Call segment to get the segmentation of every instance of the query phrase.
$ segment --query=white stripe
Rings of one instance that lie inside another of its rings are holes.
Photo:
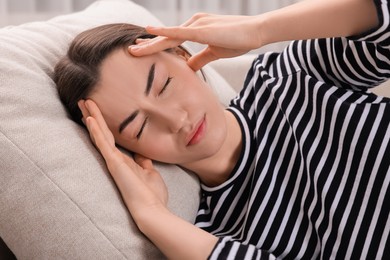
[[[230,216],[232,215],[232,212],[238,203],[242,195],[245,191],[248,184],[252,179],[252,174],[246,174],[246,177],[244,182],[243,182],[239,192],[234,195],[234,200],[228,205],[224,205],[224,207],[228,207],[229,209],[226,213],[225,217],[223,219],[219,225],[219,228],[216,228],[213,232],[214,234],[218,234],[219,236],[228,235],[233,235],[231,230],[235,229],[238,224],[240,224],[241,219],[244,217],[246,212],[247,212],[248,206],[248,200],[246,203],[243,207],[242,211],[239,217],[235,220],[235,224],[231,226],[231,228],[222,232],[220,230],[225,229],[227,222],[231,220]],[[248,173],[253,173],[254,169],[255,163],[252,163],[251,167],[249,168]],[[225,203],[223,199],[220,198],[218,203]]]
[[[339,164],[341,157],[342,148],[347,129],[352,118],[354,110],[350,108],[347,112],[341,131],[340,138],[338,143],[339,147],[336,157],[335,161],[326,182],[323,187],[321,205],[325,204],[326,195],[331,187],[331,184],[335,176],[335,173]],[[327,228],[322,240],[324,245],[325,244],[329,235],[332,230],[333,218],[342,195],[346,184],[346,181],[349,175],[347,174],[343,174],[338,190],[336,193],[329,210],[329,220]],[[320,214],[315,224],[317,229],[321,224],[325,214],[324,210],[324,206],[321,209]],[[354,154],[350,153],[347,162],[346,169],[349,169],[352,161],[351,158]],[[360,136],[355,132],[354,138],[358,138]],[[351,142],[354,143],[355,139]]]
[[[376,178],[376,174],[371,174],[369,179],[360,209],[356,219],[355,223],[349,223],[355,226],[352,233],[349,245],[346,254],[346,259],[350,258],[353,252],[352,251],[354,247],[356,239],[357,239],[357,235],[361,227],[365,211],[367,208],[368,201],[370,197],[371,190],[374,188],[373,185]],[[380,106],[377,116],[367,141],[367,144],[371,144],[374,139],[382,118],[384,109],[384,106]],[[376,158],[376,161],[373,169],[373,173],[377,172],[379,165],[383,158],[381,157],[379,152]],[[367,145],[364,151],[367,152],[363,154],[362,161],[366,161],[363,159],[369,154],[369,150],[371,147],[371,145]],[[370,240],[366,240],[367,244]],[[383,149],[383,142],[381,147]],[[382,154],[384,152],[382,149]],[[376,189],[380,187],[375,187]]]
[[[255,252],[255,247],[253,246],[249,246],[245,256],[244,259],[245,260],[253,260],[253,256]]]
[[[361,82],[357,81],[349,76],[347,72],[342,69],[342,65],[340,65],[339,60],[339,59],[346,62],[344,63],[349,66],[348,67],[351,71],[352,66],[348,63],[348,59],[346,58],[345,53],[344,53],[343,57],[340,57],[339,53],[336,52],[334,47],[333,52],[333,56],[337,58],[334,61],[336,69],[342,74],[345,79],[345,82],[351,84],[355,86],[361,86],[362,84]],[[340,38],[342,39],[343,49],[345,50],[348,45],[347,41],[348,42],[345,38]],[[335,46],[334,41],[332,46],[334,46]]]
[[[196,224],[199,228],[203,228],[211,226],[214,224],[215,226],[215,219],[217,216],[217,215],[221,209],[224,205],[224,201],[229,194],[231,187],[229,189],[225,190],[219,199],[217,204],[213,210],[212,212],[213,212],[210,220],[206,222],[199,222]],[[231,208],[227,211],[231,213]]]
[[[226,245],[227,242],[230,241],[231,238],[229,237],[224,237],[220,242],[216,244],[216,246],[213,251],[209,259],[212,260],[218,260],[219,256],[221,253],[223,249]]]
[[[318,49],[318,42],[317,40],[311,41],[313,40],[308,40],[307,42],[306,49],[307,57],[311,57],[314,54],[319,57],[320,53],[320,52]],[[311,73],[315,76],[314,77],[320,81],[325,82],[325,81],[317,70],[316,68],[311,61],[311,58],[308,58],[307,60],[310,73]],[[312,52],[309,50],[313,42],[314,44],[314,51]]]
[[[256,125],[254,131],[254,133],[258,133],[260,125],[263,123],[263,118],[268,111],[269,108],[274,100],[274,96],[270,95],[267,101],[264,105],[264,107],[260,110],[262,111],[257,111],[258,115],[257,122],[256,120]],[[257,105],[260,99],[263,95],[264,91],[258,92],[256,94],[255,101]],[[270,122],[274,122],[274,121],[278,114],[278,111],[275,111]],[[266,138],[263,138],[263,142],[261,143],[264,145],[260,145],[258,149],[260,151],[262,151],[262,149],[265,144],[265,142]],[[271,82],[267,81],[262,84],[268,85]],[[278,82],[282,82],[282,79],[278,79]],[[267,127],[267,133],[269,130],[270,126]],[[264,87],[263,87],[263,90],[267,89]],[[271,126],[272,128],[272,123]]]
[[[324,243],[333,243],[333,248],[332,252],[331,257],[335,257],[338,249],[341,242],[342,231],[344,231],[347,224],[347,219],[351,213],[351,209],[355,200],[356,195],[359,182],[355,182],[352,188],[351,193],[349,197],[349,202],[343,211],[343,216],[340,222],[338,230],[339,231],[337,237],[335,241],[328,241],[329,235],[333,228],[328,228],[326,233],[324,235],[324,240],[323,238]],[[367,119],[369,110],[365,109],[362,114],[355,132],[354,137],[351,143],[355,144],[360,137],[361,132]],[[363,170],[365,161],[361,160],[358,168],[358,172],[356,174],[356,179],[359,180]],[[368,146],[366,146],[363,152],[362,158],[364,158],[364,154],[367,154]],[[333,201],[331,209],[337,207],[337,201]],[[345,183],[341,184],[339,190],[345,188]],[[328,224],[331,224],[332,220],[331,218]],[[330,185],[327,182],[327,189]],[[351,222],[347,225],[352,224]]]
[[[285,68],[287,75],[291,75],[293,72],[292,73],[291,68],[289,62],[289,58],[288,60],[289,56],[288,49],[286,49],[283,53],[282,58],[284,62],[285,66],[284,68]]]
[[[264,178],[265,177],[267,168],[270,162],[270,157],[268,157],[263,170],[259,175],[259,180],[258,178],[255,184],[254,191],[258,191],[260,186],[263,184]],[[262,141],[259,145],[258,149],[259,153],[257,153],[256,158],[255,160],[258,161],[260,154],[261,156],[261,151],[263,151],[269,135],[268,134],[273,125],[269,124],[267,127],[266,133],[262,140]],[[269,185],[267,194],[264,198],[262,203],[259,208],[258,213],[261,213],[266,205],[267,202],[270,195],[269,192],[272,187],[273,186]],[[251,238],[253,234],[256,227],[255,225],[251,225],[250,230],[249,228],[248,235],[246,241]],[[257,214],[252,222],[253,223],[258,223],[260,216],[261,215]],[[273,115],[270,121],[270,123],[274,121],[278,114],[277,110]],[[270,106],[269,105],[273,100],[272,95],[268,100],[266,105],[264,106],[266,107]],[[249,205],[252,205],[256,197],[252,195]],[[261,118],[259,119],[256,125],[256,131],[254,132],[258,132],[259,122],[261,123]],[[274,139],[273,145],[274,144],[276,139]],[[280,131],[280,127],[278,131]],[[259,242],[260,246],[261,242]]]
[[[317,147],[318,143],[318,138],[320,134],[323,130],[323,123],[322,123],[322,127],[320,127],[318,133],[317,131],[317,136],[314,140],[314,142],[310,150],[309,149],[308,163],[310,164],[311,157],[314,152],[314,147]],[[299,224],[302,222],[301,219],[303,214],[300,214],[300,216],[295,223],[293,231],[293,233],[297,233],[299,228]],[[294,242],[291,239],[285,250],[282,254],[281,256],[285,256],[292,247]],[[312,231],[312,227],[310,224],[305,235],[304,241],[308,241],[308,240],[311,235]],[[330,94],[328,91],[324,97],[322,109],[323,111],[327,105],[327,104]],[[314,89],[313,100],[316,100],[317,94],[319,87],[320,87],[318,83],[314,86]],[[307,197],[307,194],[309,190],[309,185],[310,181],[308,180],[306,183],[305,189],[303,197]],[[297,256],[298,258],[302,258],[302,254],[306,251],[306,247],[301,247],[301,249]],[[314,105],[313,108],[314,109],[312,115],[310,122],[313,122],[315,120],[316,110],[315,111],[316,105]],[[304,200],[302,200],[301,203],[301,208],[303,208]],[[303,140],[307,139],[303,136],[302,137],[302,141]],[[295,190],[299,188],[298,184],[295,188]],[[307,136],[308,132],[303,135]],[[308,123],[309,127],[312,124]],[[302,147],[303,143],[299,146]],[[303,166],[304,165],[302,161],[302,168]],[[325,112],[320,113],[323,115],[324,113]],[[320,121],[324,122],[324,120]],[[292,203],[294,202],[289,202]],[[287,224],[287,219],[286,222]]]
[[[349,60],[345,59],[348,64],[349,68],[356,78],[360,79],[364,81],[368,81],[373,83],[377,83],[376,77],[377,79],[377,75],[376,75],[367,68],[365,67],[360,58],[360,56],[358,52],[354,42],[353,41],[349,41],[350,50],[351,50],[355,59],[358,64],[359,68],[365,73],[375,78],[376,79],[370,79],[366,77],[361,76],[350,63]],[[365,52],[365,55],[367,59],[371,58],[366,56],[369,55],[369,52],[367,48],[366,49],[366,44],[363,43],[362,45]],[[366,82],[362,85],[367,86]],[[372,61],[369,63],[371,64],[375,64],[376,63],[371,63]]]
[[[302,175],[303,165],[301,165],[295,186],[284,214],[285,215],[279,227],[273,243],[270,248],[270,251],[274,251],[279,244],[284,232],[288,222],[290,218],[289,217],[293,208],[291,207],[297,199],[297,194],[299,189],[299,185],[302,180]],[[271,214],[270,219],[274,220],[273,219],[280,209],[280,205],[283,199],[283,195],[287,186],[289,179],[290,175],[286,173],[282,186],[283,187],[280,192],[274,208]],[[291,172],[298,151],[298,147],[296,145],[292,154],[291,155],[291,159],[286,172]],[[271,227],[271,224],[268,224],[269,228]],[[283,252],[281,256],[283,258]],[[290,243],[289,245],[286,247],[289,247]],[[285,252],[287,251],[289,250],[285,250]]]
[[[275,240],[270,249],[272,250],[276,249],[277,246],[281,239],[286,226],[289,219],[288,217],[292,210],[292,206],[296,200],[301,199],[296,197],[301,183],[303,174],[302,175],[303,166],[302,162],[301,168],[298,174],[297,173],[297,178],[293,193],[290,198],[288,205],[289,205],[288,209],[286,210],[285,217],[282,222],[280,226]],[[305,140],[315,119],[316,110],[313,110],[311,117],[307,125],[307,127],[302,135],[302,140]],[[293,246],[295,240],[291,239],[286,247],[284,251],[279,257],[285,257],[286,255],[291,249]],[[302,213],[295,223],[294,230],[293,232],[296,233],[299,227],[299,225],[302,221]],[[314,99],[317,95],[319,84],[314,85],[314,91],[313,95]],[[291,172],[291,168],[294,161],[295,160],[291,159],[288,172]],[[295,146],[293,156],[290,158],[295,158],[297,150],[297,146]],[[308,88],[308,81],[305,85],[306,95],[307,97]],[[286,187],[288,180],[284,180],[282,187]],[[284,190],[282,190],[278,199],[283,197]],[[305,190],[308,191],[307,186],[307,182]],[[305,248],[303,245],[301,248]],[[314,108],[316,107],[314,104]]]
[[[377,79],[375,82],[378,82],[386,78],[382,75],[390,72],[390,70],[388,69],[382,69],[377,66],[375,66],[375,72],[377,73],[372,72],[364,67],[363,63],[362,66],[366,73],[371,75]],[[371,53],[367,47],[367,44],[364,44],[363,47],[364,55],[367,60],[368,60],[369,64],[376,64],[376,59],[379,59],[379,56],[384,57],[379,52]],[[372,56],[372,54],[376,54],[378,56],[375,60]]]
[[[272,224],[278,211],[283,198],[283,196],[285,189],[285,185],[281,185],[281,187],[278,198],[272,208],[273,208],[261,236],[259,240],[259,244],[263,244],[265,239],[268,234]],[[269,197],[272,195],[276,180],[278,176],[278,174],[274,174],[273,173],[271,182],[269,186],[272,188],[268,190],[268,191],[264,200],[268,205]],[[283,156],[279,157],[279,158],[274,171],[276,173],[280,172],[279,171],[279,169],[284,158]],[[271,150],[275,150],[274,149],[277,144],[276,140],[279,138],[282,127],[280,127],[279,130],[275,136],[275,142],[271,145]],[[287,148],[288,142],[286,141],[281,151],[281,155],[285,154]],[[290,176],[286,174],[284,180],[283,179],[283,184],[287,183]],[[291,130],[290,130],[287,137],[286,138],[288,141],[292,134]],[[267,164],[270,163],[268,159]]]
[[[227,257],[228,260],[234,260],[238,259],[236,257],[239,247],[239,243],[235,242],[235,244],[234,242],[229,252],[229,255]]]
[[[385,227],[382,229],[384,230],[381,238],[381,242],[378,248],[383,250],[378,250],[377,254],[375,259],[384,259],[383,255],[385,247],[386,244],[390,233],[390,217],[388,217],[386,223]],[[390,170],[387,171],[385,183],[388,184],[390,181]],[[385,191],[388,191],[388,187],[387,190]]]
[[[346,184],[346,179],[349,175],[348,174],[344,174],[337,192],[337,194],[331,205],[331,212],[332,212],[330,216],[329,217],[329,225],[327,228],[322,240],[324,245],[328,242],[328,239],[330,234],[333,229],[332,228],[332,221],[339,201]],[[363,125],[367,118],[368,114],[367,108],[366,110],[364,110],[357,127],[355,132],[351,143],[354,144],[358,142],[356,141],[360,138],[360,134],[363,127]],[[346,212],[350,212],[353,203],[349,203],[344,211],[345,216],[347,214],[350,214]],[[328,191],[329,190],[330,182],[326,182],[326,191]],[[348,159],[350,165],[351,157],[354,155],[352,154],[351,153]],[[341,228],[339,229],[344,230],[345,226],[342,226],[342,224],[340,224]],[[315,226],[319,227],[319,223]],[[323,194],[325,195],[325,191]],[[323,212],[320,213],[323,214]],[[334,170],[336,169],[331,169]],[[337,244],[337,239],[336,242]]]
[[[326,53],[328,53],[328,60],[330,65],[330,69],[332,73],[337,77],[334,80],[337,87],[340,84],[337,82],[346,82],[346,81],[339,72],[336,67],[336,62],[334,58],[338,56],[333,52],[334,48],[333,49],[334,39],[332,39],[328,38],[327,40],[326,38]],[[330,77],[332,75],[328,73]],[[333,79],[333,76],[332,77]]]
[[[372,241],[372,239],[377,223],[380,214],[381,208],[384,203],[388,203],[389,202],[384,202],[384,198],[389,187],[390,179],[390,171],[388,171],[382,185],[381,191],[380,191],[376,207],[368,232],[367,236],[366,241]],[[384,158],[384,153],[386,149],[389,144],[389,138],[387,138],[386,142],[383,142],[379,151],[375,166],[374,168],[378,170],[379,165],[381,161],[388,159],[389,158]],[[361,255],[361,259],[367,259],[367,254],[369,249],[370,243],[366,242],[364,245],[363,250]],[[387,237],[382,237],[382,243],[387,241]],[[383,250],[378,250],[378,254],[382,251],[383,254]],[[390,125],[389,127],[388,125],[387,132],[389,132]],[[379,247],[379,249],[383,249],[385,247],[381,246],[383,247]],[[379,186],[374,188],[379,189]],[[390,220],[388,217],[388,224]]]
[[[209,206],[207,210],[205,209],[201,209],[199,210],[197,215],[201,215],[208,214],[210,213],[210,209]],[[210,205],[211,201],[211,197],[209,196],[207,196],[206,199],[206,204],[209,205]]]
[[[296,61],[295,56],[293,52],[293,44],[291,44],[289,45],[287,50],[289,54],[288,56],[290,59],[292,64],[291,64],[294,68],[289,70],[293,70],[295,72],[300,71],[302,70],[300,66],[298,64],[297,59]],[[301,41],[299,42],[298,43],[298,44],[303,42]]]
[[[382,52],[377,51],[376,53],[375,51],[376,57],[377,59],[387,64],[390,64],[390,60],[389,57],[386,56],[381,53]],[[387,69],[382,72],[384,73],[388,73],[389,71],[389,69]],[[370,63],[373,62],[373,61],[370,60]],[[374,63],[371,64],[376,64],[374,60],[374,62]]]
[[[248,83],[248,84],[244,90],[244,92],[241,96],[241,98],[239,94],[234,100],[234,103],[238,104],[241,108],[243,108],[245,103],[246,103],[248,98],[252,91],[253,87],[254,86],[255,86],[258,79],[259,72],[258,65],[260,62],[260,60],[256,60],[253,65],[250,69],[255,71],[253,76]]]
[[[255,86],[256,83],[258,78],[259,72],[256,68],[254,75],[251,79],[249,83],[242,96],[241,100],[239,100],[239,106],[243,109],[244,109],[244,105],[247,101],[248,98],[251,93],[253,88],[252,86]],[[250,118],[252,118],[254,111],[253,112],[254,106],[252,106],[251,109],[251,111],[249,111],[248,116]]]

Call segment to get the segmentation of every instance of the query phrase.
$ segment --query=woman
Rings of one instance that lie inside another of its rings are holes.
[[[135,38],[152,38],[146,32],[125,30],[127,37],[115,33],[128,26],[104,27],[83,33],[74,40],[66,57],[56,67],[55,79],[61,98],[76,120],[83,118],[93,141],[102,154],[131,214],[141,231],[170,259],[219,259],[290,258],[309,259],[316,258],[367,259],[382,258],[389,255],[389,200],[390,164],[390,100],[370,94],[367,89],[387,79],[390,73],[390,43],[388,3],[384,0],[335,0],[302,2],[283,9],[253,17],[196,15],[180,27],[166,28],[147,28],[149,33],[161,36],[151,40],[138,40],[134,46]],[[268,53],[257,57],[248,73],[243,89],[227,109],[221,107],[202,79],[193,72],[212,60],[239,55],[272,41],[348,36],[351,38],[332,38],[292,42],[282,53]],[[195,172],[201,180],[203,195],[195,226],[176,217],[166,208],[167,194],[164,184],[150,159],[177,164]],[[185,39],[209,44],[205,50],[189,59],[178,46]],[[136,153],[134,161],[116,148],[115,143]]]

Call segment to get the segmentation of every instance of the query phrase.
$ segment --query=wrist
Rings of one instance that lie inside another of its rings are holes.
[[[161,205],[142,211],[142,213],[137,216],[137,223],[139,230],[156,245],[168,259],[205,259],[208,257],[218,240],[216,237],[186,221],[178,217]]]
[[[271,28],[272,23],[270,21],[270,15],[267,13],[263,13],[265,14],[261,14],[254,17],[255,21],[255,27],[254,29],[257,36],[256,43],[257,44],[256,48],[259,48],[266,45],[275,42],[272,38],[274,35]]]
[[[138,210],[134,212],[131,212],[132,216],[133,219],[140,231],[146,235],[147,235],[148,229],[152,226],[156,224],[160,224],[160,223],[164,216],[171,214],[172,214],[168,209],[161,204],[162,205],[156,205],[150,206],[141,210]]]
[[[132,212],[132,216],[138,228],[141,232],[147,236],[150,231],[151,228],[156,225],[163,225],[163,219],[170,215],[174,215],[167,208],[162,205],[156,205],[145,208],[134,213],[134,215]]]

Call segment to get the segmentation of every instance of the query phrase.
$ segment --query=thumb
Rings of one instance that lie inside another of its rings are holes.
[[[134,161],[140,166],[144,169],[149,170],[155,170],[151,159],[145,157],[139,154],[134,154]]]
[[[191,70],[197,71],[201,69],[202,67],[211,62],[218,59],[211,51],[209,47],[206,47],[206,48],[196,54],[192,56],[188,59],[187,64],[193,69]]]

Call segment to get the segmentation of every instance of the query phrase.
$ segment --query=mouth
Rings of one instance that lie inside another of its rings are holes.
[[[187,140],[189,140],[187,144],[187,146],[195,145],[196,144],[200,142],[204,136],[206,131],[206,120],[205,115],[197,124],[195,128],[189,135]]]

